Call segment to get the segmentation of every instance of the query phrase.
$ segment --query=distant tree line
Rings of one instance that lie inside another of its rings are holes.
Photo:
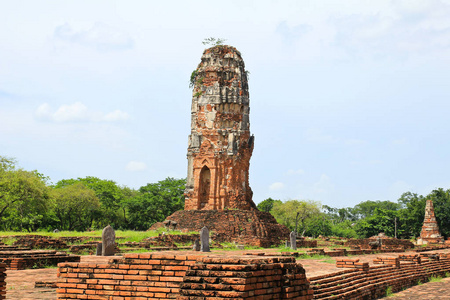
[[[397,202],[385,201],[364,201],[352,207],[342,208],[335,208],[312,201],[296,200],[281,201],[268,198],[257,205],[259,210],[269,212],[275,217],[278,222],[286,226],[291,230],[295,230],[297,218],[297,232],[301,235],[316,237],[320,235],[350,238],[367,238],[383,232],[388,236],[406,239],[417,238],[420,234],[424,219],[426,199],[432,199],[438,224],[442,235],[446,238],[450,236],[450,189],[446,190],[439,188],[424,196],[409,192],[403,193]]]
[[[184,197],[185,179],[167,178],[156,183],[149,183],[136,190],[124,186],[120,186],[113,181],[90,177],[60,180],[55,184],[49,184],[49,178],[36,171],[27,171],[17,167],[15,160],[0,156],[0,230],[17,231],[51,231],[55,229],[77,231],[84,231],[88,229],[101,229],[109,224],[116,229],[146,230],[154,223],[162,221],[169,215],[176,211],[184,208]]]
[[[162,221],[171,214],[184,208],[184,192],[186,180],[169,178],[134,189],[119,185],[113,181],[90,177],[60,180],[55,184],[48,183],[50,179],[37,171],[28,171],[18,167],[15,160],[0,155],[0,230],[15,231],[51,231],[55,229],[77,231],[84,231],[88,229],[101,229],[109,224],[116,229],[146,230],[155,223]],[[418,237],[424,220],[425,204],[427,199],[433,200],[436,217],[441,233],[445,238],[450,237],[450,189],[446,190],[439,188],[424,196],[409,192],[404,193],[396,202],[386,201],[364,201],[352,207],[336,208],[321,204],[317,201],[293,200],[283,201],[269,198],[256,205],[261,211],[270,212],[280,224],[286,225],[290,230],[297,230],[298,234],[316,237],[320,235],[350,238],[367,238],[382,232],[389,236],[409,239]]]

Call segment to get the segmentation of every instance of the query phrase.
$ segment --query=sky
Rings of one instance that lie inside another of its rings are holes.
[[[203,40],[209,37],[222,38],[240,51],[250,74],[250,130],[255,136],[255,147],[250,163],[250,184],[255,204],[267,198],[286,200],[314,200],[333,207],[350,207],[367,200],[396,200],[406,191],[425,195],[437,188],[450,189],[450,141],[448,137],[450,126],[450,0],[404,1],[331,0],[257,1],[90,1],[0,0],[0,156],[14,157],[25,170],[37,170],[50,178],[53,184],[62,179],[92,176],[115,181],[120,185],[135,188],[170,177],[185,178],[187,174],[187,143],[190,130],[190,110],[192,92],[189,88],[190,73],[197,67],[204,49]]]

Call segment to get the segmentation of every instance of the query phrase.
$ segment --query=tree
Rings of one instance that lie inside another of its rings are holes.
[[[320,214],[315,215],[307,220],[305,234],[308,236],[316,237],[320,235],[324,236],[328,236],[332,235],[332,225],[326,214],[322,213],[318,213]]]
[[[86,187],[83,183],[77,182],[77,183],[65,186],[54,188],[52,194],[54,201],[54,209],[56,217],[58,218],[60,229],[72,231],[72,230],[83,231],[91,227],[100,207],[99,199],[96,196],[94,191]]]
[[[266,212],[270,212],[272,209],[275,203],[282,203],[282,201],[280,200],[275,200],[271,198],[269,198],[264,200],[257,205],[257,208],[261,211]]]
[[[154,223],[163,221],[168,216],[176,211],[184,208],[184,193],[186,181],[185,179],[175,179],[170,177],[156,183],[150,183],[140,188],[137,195],[127,200],[127,204],[129,215],[128,220],[133,229],[140,230],[146,230]]]
[[[353,209],[353,213],[356,217],[358,219],[364,219],[373,215],[374,211],[377,209],[391,210],[395,211],[400,209],[401,205],[397,203],[389,201],[375,201],[367,200],[356,205]]]
[[[422,196],[415,193],[407,192],[402,194],[398,201],[402,208],[399,212],[399,218],[401,221],[403,234],[401,234],[401,238],[414,238],[419,236],[423,223],[424,219],[425,211],[426,198]]]
[[[49,189],[46,183],[46,178],[36,171],[26,171],[22,169],[16,169],[14,160],[0,156],[0,223],[3,228],[21,230],[25,229],[29,231],[36,230],[39,226],[47,207],[47,201],[49,197]]]
[[[88,176],[84,178],[70,179],[65,179],[58,182],[55,186],[57,188],[76,184],[77,183],[81,183],[88,188],[94,191],[100,202],[101,207],[95,219],[94,227],[98,228],[102,228],[110,224],[115,228],[119,228],[126,227],[126,204],[124,192],[130,193],[123,188],[120,188],[114,181],[101,179],[92,176]]]
[[[356,230],[361,237],[368,238],[377,235],[382,232],[391,237],[395,237],[395,221],[399,222],[399,217],[400,213],[398,211],[376,208],[372,216],[367,217],[364,219],[359,221],[356,226]],[[402,232],[399,226],[397,226],[399,236]]]
[[[277,222],[288,227],[291,230],[295,230],[296,226],[300,221],[300,230],[303,236],[306,229],[305,222],[310,218],[320,213],[320,203],[315,201],[309,200],[290,200],[280,203],[275,203],[271,211],[272,215],[276,218]]]

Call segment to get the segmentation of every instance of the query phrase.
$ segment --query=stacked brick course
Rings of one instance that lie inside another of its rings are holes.
[[[53,265],[54,266],[61,262],[80,262],[80,256],[75,255],[71,255],[64,252],[58,252],[54,250],[30,250],[28,251],[0,251],[0,259],[9,269],[14,270],[20,270],[30,268],[49,266]]]
[[[158,253],[143,253],[139,254],[127,254],[122,258],[112,258],[108,264],[76,263],[65,263],[59,264],[58,277],[58,287],[57,291],[58,299],[163,299],[176,297],[179,293],[179,286],[189,266],[195,263],[198,257],[195,255],[181,255]]]
[[[376,264],[387,265],[391,265],[396,267],[400,267],[400,259],[397,257],[378,257],[372,261],[374,262],[372,263]]]
[[[6,299],[6,280],[5,282],[6,276],[6,266],[4,263],[0,263],[0,300],[2,300]]]
[[[58,299],[119,299],[123,300],[176,298],[181,299],[203,299],[207,297],[211,299],[227,298],[240,299],[263,299],[308,299],[312,299],[312,292],[306,279],[304,269],[291,257],[251,257],[247,256],[235,257],[226,256],[218,257],[210,257],[203,255],[156,253],[144,253],[140,254],[127,254],[122,258],[114,258],[107,264],[75,263],[59,263],[57,293]]]
[[[416,284],[420,281],[427,282],[431,276],[443,276],[450,271],[450,260],[446,254],[439,254],[440,260],[430,260],[426,258],[422,259],[421,263],[413,262],[404,262],[399,265],[391,265],[373,266],[363,270],[354,270],[350,262],[351,269],[329,274],[309,278],[311,286],[314,291],[314,299],[376,299],[385,295],[387,288],[391,286],[393,293],[402,289]]]
[[[246,257],[206,257],[191,267],[183,281],[180,292],[181,296],[177,297],[178,300],[215,299],[235,299],[240,300],[246,299],[250,300],[259,299],[294,299],[303,300],[312,299],[312,291],[309,287],[309,283],[306,278],[304,269],[300,265],[296,263],[294,257],[268,257],[264,258]]]
[[[336,267],[339,268],[351,268],[361,270],[368,270],[369,268],[369,264],[367,263],[359,262],[359,259],[341,258],[337,258],[336,261]]]

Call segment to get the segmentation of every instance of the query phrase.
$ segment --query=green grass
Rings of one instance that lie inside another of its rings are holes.
[[[0,237],[3,237],[2,240],[5,244],[12,244],[16,240],[10,236],[38,235],[52,237],[52,238],[69,237],[86,237],[99,238],[102,234],[102,230],[97,230],[95,231],[84,232],[70,231],[61,231],[57,233],[49,232],[33,232],[29,233],[23,232],[18,232],[0,231]],[[125,239],[120,239],[120,242],[139,242],[146,238],[157,236],[166,230],[163,228],[159,228],[161,229],[148,231],[116,230],[116,237],[123,238]],[[198,232],[192,232],[184,233],[178,230],[174,230],[167,233],[172,235],[189,234],[198,234]],[[76,242],[72,244],[78,244]]]
[[[440,276],[432,276],[429,278],[429,282],[438,282],[442,281],[442,277]]]
[[[393,290],[391,286],[388,286],[386,290],[386,297],[390,297],[394,295]]]

